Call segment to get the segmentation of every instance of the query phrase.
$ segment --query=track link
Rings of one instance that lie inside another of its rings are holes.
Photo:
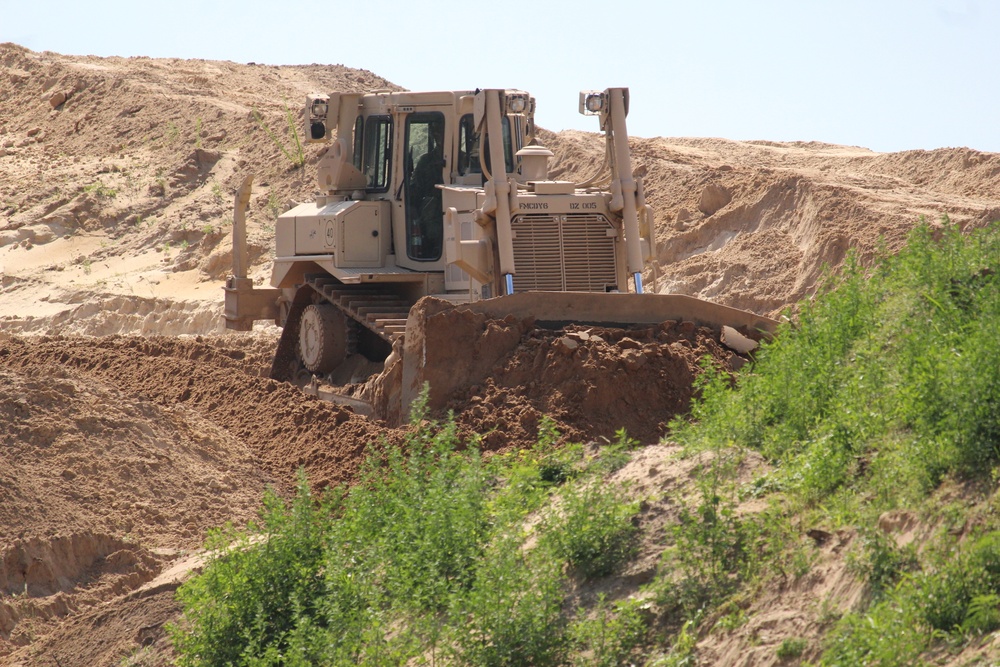
[[[348,327],[347,338],[347,350],[349,355],[362,350],[371,360],[373,351],[370,341],[362,345],[360,338],[373,338],[381,341],[382,350],[375,353],[382,357],[388,355],[393,343],[403,337],[407,318],[414,301],[401,297],[392,287],[371,284],[359,285],[345,285],[324,274],[306,274],[304,284],[313,290],[312,302],[318,299],[335,307],[345,314],[352,326]],[[269,376],[275,380],[292,381],[299,376],[304,368],[297,349],[300,325],[302,315],[309,302],[297,300],[290,306]],[[361,328],[371,333],[366,334]]]
[[[342,310],[349,317],[391,344],[397,339],[403,336],[407,317],[413,302],[400,296],[390,288],[373,285],[345,285],[325,276],[307,275],[306,282],[328,302]]]

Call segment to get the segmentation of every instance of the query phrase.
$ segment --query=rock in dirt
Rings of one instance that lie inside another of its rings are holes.
[[[727,188],[715,184],[706,186],[702,192],[698,207],[701,212],[708,216],[712,215],[727,205],[733,197]]]
[[[731,349],[740,354],[747,354],[758,347],[757,342],[743,335],[734,328],[727,326],[723,326],[721,334],[721,342]]]
[[[579,346],[579,342],[570,336],[563,336],[557,340],[560,347],[560,352],[567,356],[571,356]]]
[[[48,101],[49,105],[54,109],[56,109],[62,105],[68,100],[69,96],[68,91],[59,91],[49,96]]]

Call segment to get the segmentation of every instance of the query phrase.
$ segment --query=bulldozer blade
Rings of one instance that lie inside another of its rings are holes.
[[[594,325],[621,328],[642,324],[653,325],[669,320],[690,322],[717,330],[723,327],[742,328],[769,336],[776,330],[779,322],[756,314],[682,295],[606,293],[526,292],[456,306],[432,297],[421,299],[411,310],[407,323],[396,387],[386,388],[393,396],[377,410],[389,423],[400,423],[406,419],[411,405],[426,385],[429,389],[428,407],[433,410],[443,407],[454,392],[481,382],[504,357],[516,348],[530,326],[560,328],[569,324]],[[506,329],[494,327],[488,346],[476,338],[485,332],[488,320],[505,320]]]
[[[670,294],[599,293],[567,292],[524,292],[492,299],[478,301],[461,307],[499,319],[511,315],[521,318],[534,317],[541,325],[552,324],[560,326],[569,323],[603,325],[618,327],[634,324],[657,324],[666,320],[691,321],[698,325],[719,329],[725,325],[735,328],[744,327],[770,334],[774,332],[779,323],[774,320],[749,312],[684,295]]]

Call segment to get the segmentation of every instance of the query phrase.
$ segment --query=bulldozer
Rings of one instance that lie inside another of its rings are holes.
[[[256,320],[272,320],[282,329],[270,377],[294,382],[305,390],[397,423],[427,383],[431,407],[443,404],[450,391],[476,382],[458,361],[475,352],[475,340],[443,340],[458,332],[428,327],[428,317],[452,306],[484,318],[531,318],[542,326],[588,323],[620,327],[679,319],[707,326],[772,331],[776,323],[762,316],[681,295],[656,293],[656,242],[652,207],[646,203],[640,168],[633,171],[626,127],[630,93],[626,87],[580,92],[579,113],[597,118],[604,141],[604,158],[591,175],[579,182],[550,179],[548,166],[553,153],[537,143],[534,96],[516,89],[427,92],[314,93],[307,96],[304,116],[306,141],[326,144],[316,168],[320,197],[294,206],[276,218],[271,288],[256,288],[248,275],[245,213],[251,194],[252,176],[237,191],[234,211],[233,272],[225,284],[225,324],[228,329],[248,331]],[[355,386],[374,376],[377,389],[352,395],[322,388]],[[427,355],[431,335],[446,345],[447,354]],[[424,297],[435,297],[435,307],[413,307]],[[644,275],[651,277],[651,290],[644,285]]]

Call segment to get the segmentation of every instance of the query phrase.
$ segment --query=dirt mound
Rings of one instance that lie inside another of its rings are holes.
[[[0,347],[0,366],[38,373],[58,365],[114,385],[118,390],[154,405],[195,412],[247,446],[271,482],[293,483],[297,467],[303,466],[314,484],[323,485],[350,480],[368,445],[384,440],[397,442],[403,433],[376,424],[345,408],[303,395],[296,387],[259,376],[259,367],[246,372],[245,351],[195,339],[183,340],[158,337],[113,337],[103,338],[11,338]]]
[[[0,474],[0,538],[4,543],[35,537],[53,537],[69,531],[124,536],[162,546],[191,548],[199,545],[207,527],[220,524],[232,516],[243,516],[258,501],[266,480],[256,471],[252,454],[230,434],[181,405],[157,405],[122,389],[113,377],[97,378],[73,371],[67,353],[49,359],[20,357],[16,362],[8,354],[31,350],[31,345],[1,344],[8,367],[0,369],[0,439],[4,444]]]
[[[140,586],[156,577],[170,562],[202,544],[207,530],[231,522],[240,525],[254,517],[266,484],[288,489],[301,465],[317,485],[349,480],[368,444],[400,435],[330,404],[303,396],[297,389],[260,377],[270,363],[273,340],[249,337],[228,339],[5,337],[0,340],[0,546],[0,664],[35,664],[39,656],[58,655],[63,665],[117,664],[123,655],[149,644],[164,650],[163,623],[177,613],[172,594],[176,581],[143,593]]]
[[[620,428],[643,443],[655,443],[665,434],[668,421],[688,410],[693,391],[692,384],[705,357],[713,358],[722,368],[733,370],[746,361],[720,344],[718,332],[688,323],[666,322],[658,326],[630,330],[572,326],[560,331],[534,328],[510,354],[500,360],[481,384],[473,385],[451,400],[447,407],[456,413],[458,423],[471,432],[483,434],[486,449],[531,445],[537,437],[539,424],[543,414],[553,418],[561,432],[571,440],[583,441],[598,437],[612,438]]]
[[[159,571],[163,558],[134,543],[128,543],[108,535],[77,532],[48,539],[34,538],[16,541],[0,553],[0,590],[5,594],[0,601],[0,655],[9,647],[28,644],[34,634],[47,629],[47,625],[73,613],[92,607],[107,599],[123,594],[151,580]]]
[[[175,587],[144,595],[115,596],[107,603],[76,610],[55,627],[35,626],[34,641],[5,657],[0,651],[0,664],[12,667],[26,667],[36,665],[59,665],[63,667],[81,667],[139,665],[167,665],[172,663],[168,656],[172,655],[164,625],[176,619],[181,608],[174,598]]]
[[[257,175],[248,217],[249,247],[260,280],[272,242],[274,221],[290,200],[311,198],[315,191],[313,169],[324,148],[302,144],[301,99],[314,90],[361,91],[398,88],[369,72],[335,65],[287,67],[176,59],[69,57],[51,53],[35,53],[14,44],[0,44],[0,86],[6,91],[0,103],[0,271],[2,275],[0,317],[5,330],[44,333],[207,333],[220,327],[207,304],[219,302],[218,283],[229,266],[232,194],[248,171]],[[101,310],[133,311],[119,320],[97,322]],[[186,311],[168,315],[162,304],[188,300]],[[84,285],[89,294],[85,304],[75,299]],[[42,302],[41,312],[30,306]]]
[[[418,364],[391,360],[377,383],[387,395],[399,392],[404,406],[427,383],[427,408],[440,419],[451,412],[466,432],[485,435],[482,446],[489,451],[529,447],[536,441],[542,415],[550,416],[567,439],[581,442],[597,437],[612,438],[620,428],[645,444],[655,443],[666,433],[668,421],[688,410],[696,377],[704,360],[710,360],[718,367],[732,372],[748,360],[721,344],[721,332],[689,322],[669,321],[627,329],[577,325],[554,329],[555,324],[542,325],[522,313],[491,316],[472,307],[455,307],[444,300],[425,296],[413,307],[403,348],[406,360],[420,359]],[[375,406],[391,421],[399,420],[383,403]],[[761,333],[742,328],[742,334],[758,340]]]
[[[77,614],[131,590],[154,577],[172,553],[200,546],[207,530],[230,520],[241,522],[253,517],[265,484],[250,452],[229,434],[183,406],[156,405],[53,361],[0,368],[0,649],[0,656],[50,630],[66,616]],[[9,351],[10,340],[0,346]]]

